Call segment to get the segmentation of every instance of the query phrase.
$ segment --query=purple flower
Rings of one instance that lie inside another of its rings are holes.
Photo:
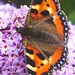
[[[0,42],[1,40],[0,45],[0,68],[1,66],[0,70],[1,68],[1,73],[0,74],[2,74],[2,73],[6,75],[12,73],[19,73],[20,71],[20,73],[24,71],[24,69],[27,73],[26,65],[25,64],[25,60],[23,50],[24,52],[23,47],[21,40],[22,42],[22,38],[20,34],[19,33],[15,33],[13,36],[8,34],[2,34],[0,31],[1,36],[0,34]],[[25,74],[27,74],[26,72]]]
[[[3,0],[0,0],[0,5],[3,5],[4,4]]]
[[[22,6],[19,9],[15,7],[10,5],[11,4],[6,4],[4,5],[0,5],[0,75],[14,75],[12,74],[19,75],[28,75],[28,74],[25,61],[24,55],[24,51],[22,43],[22,38],[21,34],[17,33],[16,28],[23,27],[25,27],[22,25],[25,25],[26,17],[27,13],[29,9],[26,5]]]
[[[26,16],[29,9],[26,5],[22,6],[20,7],[22,8],[17,9],[17,8],[8,4],[4,5],[1,5],[0,8],[0,28],[1,30],[4,29],[3,33],[7,32],[14,33],[16,32],[16,27],[19,28],[20,27],[24,27],[26,19]],[[18,12],[19,12],[19,13],[18,14]]]

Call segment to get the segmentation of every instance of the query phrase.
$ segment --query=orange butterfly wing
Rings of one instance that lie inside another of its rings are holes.
[[[24,37],[28,38],[26,44],[24,39],[23,42],[24,44],[25,42],[26,50],[26,59],[28,71],[29,74],[34,75],[43,75],[52,74],[53,69],[58,70],[56,69],[60,69],[62,65],[63,65],[65,61],[66,62],[67,51],[67,47],[68,33],[69,28],[67,22],[65,14],[61,11],[59,7],[59,3],[58,0],[32,0],[32,3],[29,17],[31,17],[26,21],[28,21],[27,25],[28,27],[24,29],[21,30]],[[41,36],[47,37],[45,38],[49,37],[50,38],[47,40],[43,39],[41,44],[41,39],[39,38],[44,38]],[[38,28],[41,33],[43,29],[45,29],[44,33],[46,34],[41,34],[38,32]],[[30,40],[33,39],[35,43],[33,43],[32,43],[33,41],[29,43],[28,40]],[[48,32],[49,30],[48,34],[46,32],[48,28],[49,29]],[[39,48],[35,47],[37,45]],[[46,24],[48,24],[47,28],[46,25]],[[39,50],[40,47],[41,51]],[[43,49],[44,49],[46,50],[43,51]],[[42,19],[46,18],[45,19],[45,20]],[[35,45],[33,46],[32,44],[33,44]],[[43,25],[40,24],[42,23]],[[47,35],[49,34],[49,36]],[[44,41],[46,42],[43,42]],[[42,51],[42,54],[41,52]]]
[[[29,70],[28,71],[29,74],[36,75],[40,75],[44,73],[47,74],[46,72],[48,72],[50,70],[51,66],[50,62],[37,50],[30,45],[27,45],[26,52],[27,52],[26,56],[27,54],[26,60],[29,60],[27,62],[27,66]]]
[[[54,0],[32,0],[31,14],[30,14],[32,18],[42,18],[46,16],[55,14],[56,11],[57,13],[59,9],[59,5],[58,1]]]

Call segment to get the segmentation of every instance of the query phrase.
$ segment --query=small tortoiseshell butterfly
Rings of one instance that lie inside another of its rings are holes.
[[[27,18],[25,27],[20,30],[20,34],[21,32],[23,36],[23,43],[26,49],[26,62],[28,70],[29,75],[51,75],[53,70],[56,70],[60,69],[62,65],[66,62],[67,50],[68,50],[67,48],[68,32],[69,28],[67,22],[66,16],[65,15],[60,9],[60,5],[58,0],[32,0],[31,5],[31,9],[29,11]]]

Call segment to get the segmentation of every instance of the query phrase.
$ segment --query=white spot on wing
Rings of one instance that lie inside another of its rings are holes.
[[[34,59],[34,55],[32,55],[28,53],[25,54],[29,57],[29,58],[33,60]]]
[[[37,5],[33,5],[32,8],[35,9],[39,10],[39,7],[41,6]]]
[[[36,71],[36,67],[33,67],[29,64],[25,65],[28,66],[26,67],[33,71]]]
[[[53,11],[52,8],[48,8],[47,10],[48,10],[51,15]]]
[[[48,62],[48,60],[46,59],[42,62],[46,65]]]

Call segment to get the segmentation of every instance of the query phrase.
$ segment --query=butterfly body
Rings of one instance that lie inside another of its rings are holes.
[[[29,74],[34,75],[51,75],[54,68],[54,70],[62,69],[61,68],[61,66],[66,62],[67,50],[68,33],[69,28],[67,22],[66,16],[65,15],[60,9],[58,0],[32,0],[31,9],[30,9],[28,14],[29,14],[26,21],[26,26],[20,30],[21,35],[22,33],[23,39],[23,45],[25,46],[26,52],[26,60],[28,71]]]

